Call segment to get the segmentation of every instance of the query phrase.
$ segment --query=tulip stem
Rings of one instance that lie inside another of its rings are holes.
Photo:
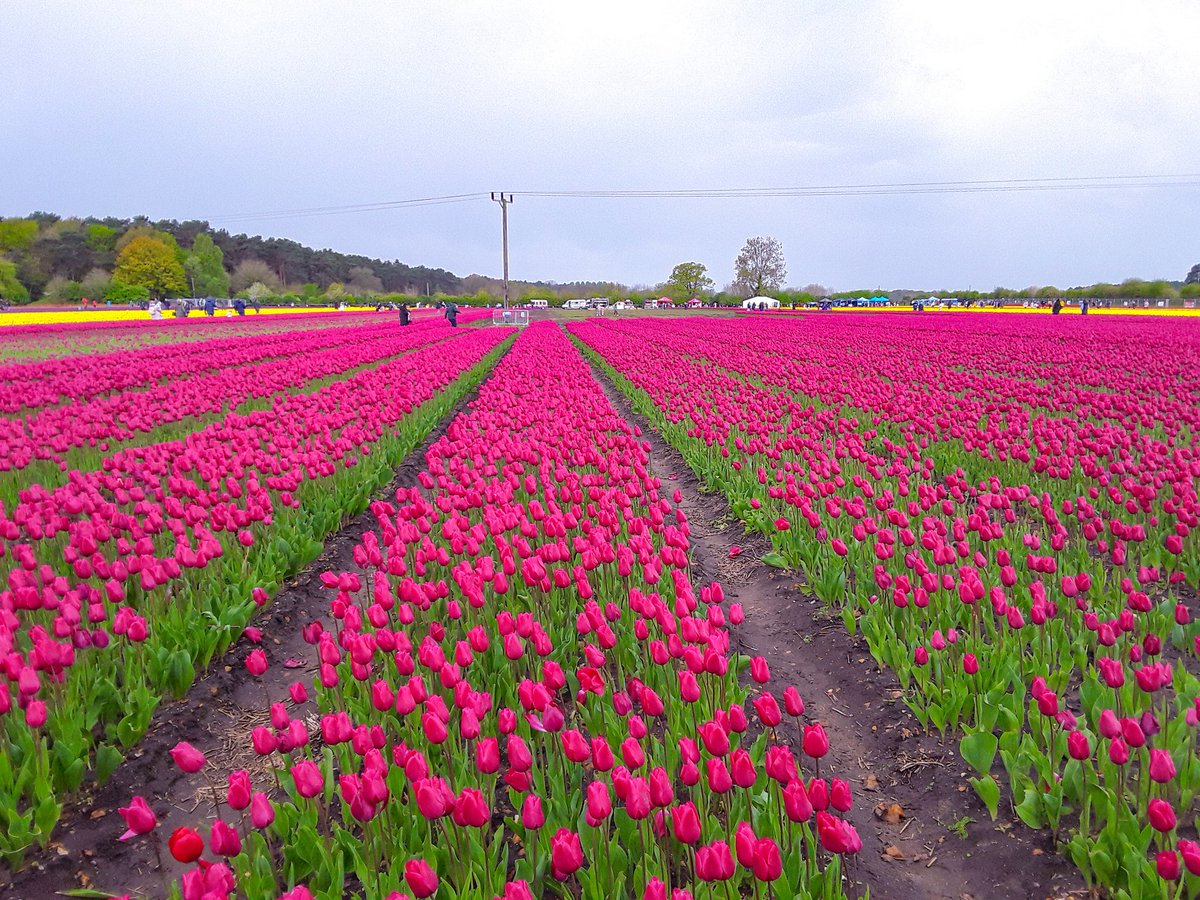
[[[158,832],[156,830],[151,832],[149,836],[156,860],[158,870],[164,891],[164,896],[170,896],[170,892],[166,869],[164,867],[161,852],[161,846]]]
[[[220,808],[220,801],[218,792],[215,784],[209,776],[207,772],[205,772],[205,779],[209,786],[211,791],[214,804],[214,819],[220,819],[221,815]]]

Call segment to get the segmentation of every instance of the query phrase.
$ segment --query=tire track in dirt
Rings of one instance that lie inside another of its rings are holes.
[[[806,704],[806,720],[823,722],[830,739],[830,754],[822,760],[822,776],[848,780],[854,793],[854,808],[848,816],[863,839],[863,851],[844,868],[851,897],[869,891],[872,900],[1023,898],[1029,900],[1087,895],[1081,878],[1069,860],[1055,852],[1050,834],[1027,829],[1003,804],[995,823],[967,782],[967,767],[957,752],[957,740],[924,735],[902,698],[896,676],[877,667],[863,639],[850,637],[840,619],[805,591],[798,574],[775,570],[758,561],[771,547],[765,535],[746,533],[720,493],[706,493],[681,455],[637,412],[608,376],[589,360],[592,370],[615,409],[651,443],[651,463],[666,487],[679,489],[691,529],[692,576],[697,583],[721,581],[727,598],[744,605],[745,621],[733,631],[739,652],[766,657],[776,686],[796,685]],[[801,758],[799,734],[793,729],[789,736],[795,754]],[[736,544],[743,554],[732,560],[728,552]],[[879,817],[877,807],[892,814]]]

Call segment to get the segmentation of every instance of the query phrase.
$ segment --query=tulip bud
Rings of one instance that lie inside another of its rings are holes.
[[[196,861],[203,853],[205,848],[204,841],[200,834],[192,828],[186,827],[180,827],[173,832],[168,840],[168,847],[172,857],[179,862],[187,864]]]

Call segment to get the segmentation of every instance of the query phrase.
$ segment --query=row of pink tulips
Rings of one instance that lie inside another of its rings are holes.
[[[291,330],[269,334],[255,333],[216,337],[203,341],[152,345],[130,350],[11,364],[0,366],[0,412],[13,413],[23,410],[36,410],[62,403],[77,404],[117,391],[152,388],[168,380],[177,381],[202,373],[220,371],[249,363],[292,355],[299,342],[311,351],[334,347],[346,341],[341,329],[316,328],[302,331]],[[358,326],[382,332],[382,323]]]
[[[186,372],[159,383],[155,381],[73,403],[49,407],[21,418],[0,419],[0,471],[19,471],[39,460],[53,461],[65,469],[64,455],[74,448],[93,447],[104,453],[111,443],[121,443],[169,424],[218,414],[254,399],[260,399],[384,359],[448,336],[453,331],[439,319],[401,329],[390,317],[386,324],[292,333],[271,341],[255,342],[224,353],[212,353],[204,343],[177,349],[180,361],[198,355],[206,370]],[[236,362],[249,354],[250,360]]]

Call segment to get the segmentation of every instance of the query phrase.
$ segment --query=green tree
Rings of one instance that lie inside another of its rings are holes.
[[[7,251],[22,251],[28,249],[38,234],[38,222],[30,219],[0,219],[0,253]]]
[[[1179,291],[1180,297],[1188,299],[1194,299],[1200,296],[1200,282],[1195,282],[1191,283],[1186,283]]]
[[[714,287],[714,280],[708,276],[706,268],[702,263],[694,262],[684,262],[676,265],[666,283],[667,290],[671,292],[676,299],[686,300],[708,292]]]
[[[114,228],[98,223],[87,225],[85,239],[88,245],[94,252],[105,254],[113,253],[116,248],[118,233]]]
[[[150,293],[146,287],[138,285],[129,285],[114,281],[104,295],[104,300],[117,304],[124,304],[137,301],[143,301],[149,298]]]
[[[224,254],[220,247],[216,246],[209,233],[203,232],[196,236],[190,251],[184,259],[183,268],[188,277],[193,297],[223,297],[228,296],[231,278],[224,268]]]
[[[117,258],[117,265],[113,276],[114,282],[125,285],[145,288],[152,297],[160,298],[183,293],[186,289],[185,273],[172,247],[162,240],[144,235],[139,235],[123,246]]]
[[[764,292],[776,290],[783,284],[787,274],[782,245],[772,237],[753,237],[748,239],[735,261],[735,276],[734,285],[748,296],[761,296]]]
[[[16,264],[0,257],[0,299],[19,304],[28,302],[30,298],[29,291],[18,279]]]

